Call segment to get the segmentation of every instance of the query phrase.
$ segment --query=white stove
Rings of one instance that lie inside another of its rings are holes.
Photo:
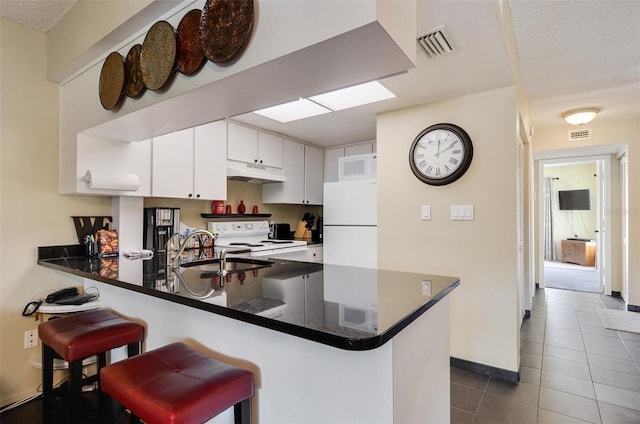
[[[260,221],[242,221],[220,222],[208,222],[207,227],[209,231],[218,235],[216,242],[216,246],[222,248],[245,248],[250,250],[250,256],[262,256],[308,250],[306,241],[298,240],[283,240],[269,239],[269,222],[265,220]]]

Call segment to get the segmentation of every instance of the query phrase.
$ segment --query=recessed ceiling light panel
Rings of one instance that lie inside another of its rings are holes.
[[[300,99],[295,101],[290,102],[259,110],[253,111],[255,113],[283,123],[319,115],[331,112],[331,110],[326,108],[307,99]]]
[[[322,105],[334,111],[346,109],[396,97],[397,96],[377,81],[373,81],[366,83],[357,85],[315,96],[309,97],[312,101]]]

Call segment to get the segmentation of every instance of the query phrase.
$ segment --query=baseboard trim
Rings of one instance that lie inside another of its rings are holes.
[[[512,371],[477,363],[457,358],[450,357],[450,364],[451,366],[494,378],[500,380],[512,383],[517,383],[519,380],[519,372]]]
[[[640,312],[640,306],[636,305],[627,304],[627,310],[633,312]]]

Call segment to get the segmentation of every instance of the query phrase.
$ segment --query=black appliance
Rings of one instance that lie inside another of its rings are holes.
[[[315,242],[322,242],[323,240],[323,219],[322,217],[318,217],[316,223],[316,229],[312,231],[312,241]]]
[[[269,236],[270,239],[283,240],[289,240],[293,239],[290,224],[286,223],[275,223],[271,224],[270,223]]]
[[[156,253],[165,253],[167,241],[175,234],[180,232],[180,208],[144,208],[143,248],[152,250]]]

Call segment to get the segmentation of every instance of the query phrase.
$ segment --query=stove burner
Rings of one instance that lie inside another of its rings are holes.
[[[249,243],[245,242],[232,242],[228,244],[231,246],[249,246]]]
[[[294,242],[290,240],[263,240],[265,241],[261,241],[261,243],[265,243],[282,244],[289,244]]]

